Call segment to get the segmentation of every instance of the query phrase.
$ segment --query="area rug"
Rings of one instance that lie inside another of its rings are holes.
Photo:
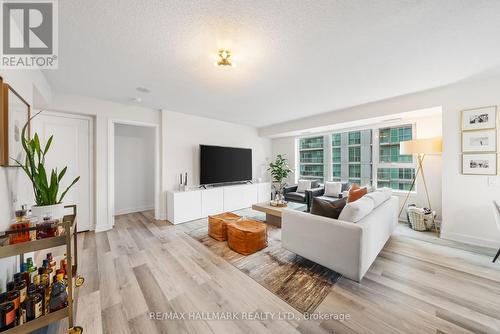
[[[281,247],[281,229],[268,225],[268,247],[256,253],[246,256],[241,255],[233,251],[228,247],[226,242],[220,242],[208,236],[208,226],[206,225],[186,233],[207,247],[213,252],[233,265],[300,312],[309,313],[313,312],[328,294],[341,275],[331,270],[293,253]]]

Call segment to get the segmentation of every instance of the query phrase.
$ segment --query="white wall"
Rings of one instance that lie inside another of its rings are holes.
[[[119,124],[115,124],[115,162],[114,166],[115,174],[115,214],[123,214],[153,209],[154,207],[154,182],[155,134],[152,128],[131,125]]]
[[[32,195],[27,178],[19,168],[6,168],[0,167],[0,231],[6,230],[10,222],[14,217],[14,201],[19,205],[32,202]],[[52,93],[50,86],[41,72],[36,70],[4,70],[0,72],[5,84],[6,82],[10,85],[29,103],[33,106],[40,106],[45,104],[51,100]],[[15,258],[10,258],[0,259],[0,291],[5,291],[6,280],[12,277],[13,273],[18,270]]]
[[[165,191],[175,189],[179,183],[179,174],[188,172],[188,185],[199,185],[199,144],[252,148],[253,177],[254,181],[261,177],[268,181],[266,169],[271,155],[271,143],[269,139],[259,137],[257,129],[250,127],[169,111],[162,111],[162,139],[163,175],[162,188],[164,197],[161,202],[165,207],[162,207],[162,216],[166,217],[166,203]]]
[[[334,124],[369,118],[438,106],[442,107],[443,154],[441,160],[442,172],[442,218],[443,222],[442,237],[455,240],[491,247],[498,247],[500,240],[500,233],[497,229],[494,220],[491,201],[495,199],[500,201],[500,186],[493,184],[500,184],[500,177],[472,176],[461,175],[461,135],[460,128],[461,110],[491,105],[500,105],[500,76],[492,76],[464,82],[440,88],[337,111],[323,114],[260,129],[260,134],[266,136],[276,136],[293,133],[305,129],[317,128],[329,124]],[[436,163],[435,168],[440,168]]]
[[[161,116],[159,111],[142,107],[132,104],[123,104],[92,98],[74,95],[60,94],[55,94],[49,107],[50,110],[80,114],[91,115],[94,117],[95,145],[95,205],[96,231],[103,231],[111,228],[113,223],[109,218],[108,197],[108,166],[109,161],[108,150],[108,133],[111,120],[118,120],[151,124],[152,125],[160,125]]]
[[[279,153],[288,160],[289,166],[293,171],[286,180],[287,183],[291,185],[296,183],[298,175],[297,171],[297,142],[295,137],[285,137],[281,138],[276,138],[272,139],[272,161],[276,158]]]

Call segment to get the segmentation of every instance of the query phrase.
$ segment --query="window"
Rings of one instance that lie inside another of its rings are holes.
[[[299,171],[299,178],[302,179],[317,180],[321,182],[324,180],[324,139],[323,135],[318,137],[304,138],[299,139],[299,157],[300,155],[299,164],[300,164]]]
[[[400,142],[410,140],[412,139],[412,126],[403,126],[405,127],[393,128],[385,128],[379,130],[379,155],[381,163],[396,162],[413,162],[413,155],[400,155]]]
[[[332,148],[332,161],[335,163],[340,163],[341,161],[341,148],[339,147],[336,147]]]
[[[341,181],[341,164],[333,164],[332,167],[332,180],[335,181]]]
[[[349,165],[349,178],[355,178],[359,179],[361,176],[361,166],[359,165]]]
[[[329,180],[340,182],[356,183],[362,186],[369,184],[374,184],[378,187],[389,187],[395,190],[410,190],[415,172],[415,163],[412,155],[399,155],[401,142],[413,139],[413,125],[401,125],[390,127],[362,129],[358,131],[349,131],[299,139],[298,144],[299,158],[297,175],[301,179],[317,180],[321,182]]]
[[[379,129],[379,162],[377,172],[377,187],[389,187],[396,190],[410,190],[415,171],[412,155],[400,155],[400,142],[413,139],[413,130],[411,125],[405,126]]]
[[[341,146],[341,134],[339,133],[335,134],[333,134],[332,137],[332,146],[335,147]]]
[[[415,169],[413,168],[378,168],[378,187],[389,187],[396,190],[404,190],[408,191],[410,188],[414,177]]]
[[[361,160],[361,147],[357,146],[359,147],[349,147],[349,162],[360,162]]]
[[[349,132],[348,137],[349,145],[357,145],[361,144],[361,133],[358,131],[354,132]]]
[[[332,134],[332,180],[337,181],[353,183],[364,185],[372,183],[372,130],[362,130],[360,131],[355,131]]]

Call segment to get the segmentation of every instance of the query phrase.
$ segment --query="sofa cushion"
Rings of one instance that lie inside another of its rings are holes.
[[[385,192],[379,191],[378,190],[367,194],[364,197],[372,199],[374,203],[374,207],[376,208],[377,207],[390,198]]]
[[[340,182],[331,182],[327,181],[326,183],[325,181],[325,196],[336,197],[338,197],[342,192],[342,183]]]
[[[316,197],[313,198],[310,213],[315,215],[332,218],[333,219],[337,219],[345,206],[347,202],[347,198],[342,199],[335,201],[324,200]]]
[[[340,200],[338,197],[321,196],[320,196],[318,196],[314,198],[319,198],[319,199],[331,202],[334,202]],[[344,198],[347,199],[347,197]]]
[[[305,193],[305,190],[311,189],[312,180],[299,180],[298,183],[298,187],[296,191],[296,192],[301,193]]]
[[[386,198],[390,198],[391,197],[393,192],[392,188],[384,187],[380,188],[379,188],[376,190],[382,192],[388,197]]]
[[[286,200],[289,200],[297,202],[305,203],[306,194],[305,193],[293,192],[289,192],[291,193],[286,193],[285,196]]]
[[[338,219],[343,221],[355,223],[359,221],[369,214],[369,213],[373,211],[374,207],[374,201],[370,198],[364,197],[359,199],[354,202],[348,202],[340,214]]]
[[[311,189],[318,188],[320,186],[319,182],[320,181],[314,180],[312,181],[311,182]]]
[[[348,194],[348,198],[347,202],[349,203],[354,202],[358,200],[368,193],[366,188],[361,188],[356,184],[352,184],[351,188],[349,190]]]

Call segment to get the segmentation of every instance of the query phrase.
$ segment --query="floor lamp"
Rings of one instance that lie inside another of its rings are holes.
[[[428,203],[428,208],[432,211],[431,203],[427,186],[423,167],[423,163],[425,156],[430,154],[434,155],[442,153],[442,137],[437,137],[433,138],[419,139],[400,142],[400,154],[403,155],[410,155],[408,154],[416,155],[418,165],[410,188],[399,213],[400,216],[414,187],[419,174],[421,175]],[[434,220],[434,214],[432,224],[438,234],[438,230]]]

